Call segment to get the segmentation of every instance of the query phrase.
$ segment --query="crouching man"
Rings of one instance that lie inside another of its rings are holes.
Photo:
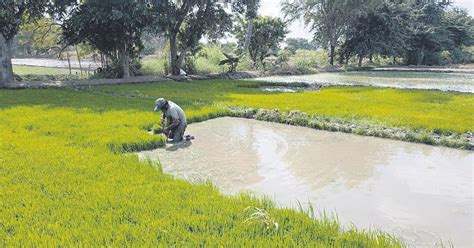
[[[185,114],[183,110],[176,104],[163,98],[156,99],[156,105],[155,112],[161,111],[163,113],[161,123],[163,128],[163,131],[167,138],[172,140],[173,143],[177,142],[181,142],[184,138],[184,134],[187,127],[187,122]],[[167,124],[167,126],[164,125]]]

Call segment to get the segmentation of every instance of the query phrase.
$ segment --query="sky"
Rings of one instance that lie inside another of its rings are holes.
[[[283,17],[281,10],[280,0],[262,0],[262,5],[260,9],[260,14],[262,15],[278,17]],[[312,35],[307,28],[305,28],[303,22],[294,22],[289,28],[290,32],[287,37],[290,38],[301,38],[312,39]],[[474,0],[453,0],[455,6],[459,6],[468,10],[471,16],[474,16]]]

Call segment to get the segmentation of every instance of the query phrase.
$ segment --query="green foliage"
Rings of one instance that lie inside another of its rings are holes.
[[[335,50],[344,35],[344,32],[348,25],[357,15],[361,8],[370,6],[374,1],[362,1],[356,0],[352,1],[336,0],[321,1],[317,0],[299,1],[286,0],[282,2],[282,9],[286,17],[292,20],[297,20],[303,18],[306,24],[310,26],[315,35],[315,40],[324,48],[329,49],[330,65],[334,65]]]
[[[324,48],[329,50],[330,64],[333,65],[335,50],[339,45],[340,64],[346,63],[357,55],[362,63],[362,58],[375,55],[395,57],[403,57],[407,64],[422,65],[435,65],[453,63],[464,63],[469,62],[470,54],[465,52],[463,48],[474,45],[474,20],[467,11],[454,7],[449,9],[450,1],[386,1],[382,3],[378,1],[347,1],[339,0],[321,1],[317,0],[301,1],[288,0],[283,2],[283,11],[289,20],[296,20],[302,17],[314,33],[316,41]],[[449,56],[446,56],[445,50],[449,52]]]
[[[278,64],[287,64],[289,61],[291,57],[291,51],[284,49],[285,50],[280,50],[278,53],[277,60]]]
[[[85,2],[74,8],[63,24],[63,29],[64,43],[67,45],[73,45],[87,42],[111,59],[111,63],[106,68],[102,68],[105,76],[112,77],[122,77],[136,74],[139,68],[137,59],[142,48],[141,35],[149,22],[148,6],[133,0],[91,0]]]
[[[474,46],[471,46],[463,48],[463,53],[464,53],[466,57],[467,63],[474,63]]]
[[[290,51],[294,54],[298,50],[316,50],[318,49],[318,45],[313,41],[308,41],[307,39],[301,38],[288,38],[284,41],[287,45],[285,49]]]
[[[30,56],[49,55],[54,55],[59,54],[62,48],[59,44],[61,39],[61,30],[60,26],[55,24],[52,19],[48,18],[41,18],[33,22],[26,22],[22,24],[20,30],[18,34],[18,43],[17,54]]]
[[[232,3],[232,7],[234,12],[245,16],[246,19],[253,19],[257,17],[259,8],[261,4],[261,0],[243,0],[239,1],[233,1]]]
[[[309,73],[314,71],[314,69],[315,69],[326,64],[328,59],[327,53],[325,51],[303,50],[296,50],[295,55],[292,59],[292,64],[299,70],[305,73]]]
[[[337,246],[362,247],[402,247],[401,243],[391,236],[383,233],[359,231],[352,227],[343,230],[335,219],[311,216],[305,213],[287,209],[278,209],[267,201],[247,195],[229,197],[223,196],[210,184],[193,184],[167,176],[161,172],[158,165],[139,161],[136,156],[120,153],[155,148],[163,145],[164,137],[148,134],[146,130],[159,121],[159,116],[152,114],[153,99],[94,93],[77,92],[71,89],[39,89],[35,90],[0,90],[0,138],[0,168],[4,173],[0,174],[2,196],[0,217],[2,221],[0,236],[2,246],[30,245],[35,246],[193,246],[307,246],[314,247]],[[213,86],[216,82],[140,84],[135,90],[131,85],[115,87],[93,87],[104,91],[133,92],[150,89],[147,93],[174,96],[185,109],[191,120],[195,121],[215,117],[225,112],[217,107],[200,107],[199,99],[203,101],[223,97],[227,89],[242,90],[235,85],[247,82],[233,82],[229,81]],[[209,98],[198,98],[198,94],[206,94]],[[182,92],[191,92],[189,97]],[[250,207],[256,211],[246,211]]]
[[[73,1],[66,0],[56,0],[52,1],[46,0],[26,1],[8,0],[2,0],[0,3],[0,35],[2,35],[5,40],[12,40],[19,30],[22,23],[26,21],[33,21],[37,18],[42,17],[46,14],[47,10],[51,16],[55,16],[55,13],[61,12],[65,7]]]
[[[173,75],[179,75],[181,66],[189,52],[196,48],[199,44],[199,42],[204,36],[213,41],[222,37],[225,33],[231,29],[232,22],[230,13],[226,12],[222,4],[213,0],[208,0],[168,1],[154,0],[149,2],[154,13],[152,16],[154,21],[150,28],[158,33],[165,32],[169,38],[170,44],[171,70]]]
[[[147,60],[143,62],[142,71],[143,74],[146,75],[160,76],[164,76],[168,75],[169,71],[169,63],[167,58],[165,57],[161,57],[157,59]]]
[[[468,47],[474,45],[474,20],[467,11],[461,9],[455,8],[448,11],[443,15],[441,22],[448,32],[451,41],[449,45],[443,48],[448,50],[450,54],[451,62],[454,63],[470,63],[472,54],[473,54],[463,48]],[[439,61],[442,63],[445,61]]]
[[[24,0],[20,1],[16,0],[2,0],[0,3],[0,87],[7,82],[15,80],[11,61],[13,53],[12,52],[13,41],[19,30],[22,23],[26,21],[33,21],[38,18],[45,16],[47,13],[51,17],[60,18],[68,5],[76,2],[72,0],[38,0],[34,1],[30,0]]]
[[[279,45],[284,39],[288,32],[286,23],[281,18],[265,17],[257,17],[254,21],[253,19],[254,25],[252,31],[251,39],[249,47],[249,55],[255,66],[259,63],[261,66],[265,66],[264,63],[265,58],[273,54],[276,54],[279,49]],[[235,34],[238,41],[239,48],[243,49],[247,35],[247,21],[242,19],[235,28]]]
[[[186,60],[187,65],[185,69],[189,73],[207,74],[212,73],[221,73],[225,71],[225,68],[219,65],[221,60],[225,58],[222,47],[218,44],[207,44],[202,46],[196,54],[196,55],[188,57]],[[144,61],[142,70],[143,74],[148,75],[165,76],[169,74],[168,52],[167,54],[166,52],[162,54],[156,59]],[[192,71],[189,71],[189,67],[192,67]]]
[[[235,72],[239,63],[240,59],[234,55],[232,54],[223,53],[225,57],[227,58],[221,61],[220,61],[219,65],[227,65],[229,69],[228,70],[229,73]]]
[[[212,43],[210,44],[204,45],[201,50],[197,53],[197,57],[201,57],[204,58],[209,61],[209,63],[214,65],[218,65],[222,59],[226,58],[224,54],[224,51],[221,45],[216,43]]]
[[[239,63],[237,67],[237,71],[249,71],[254,70],[256,69],[253,64],[253,62],[248,56],[244,54],[245,55],[240,56],[239,61]]]
[[[385,2],[376,7],[368,10],[359,15],[353,22],[349,24],[346,33],[346,38],[341,49],[341,61],[347,62],[351,56],[357,55],[359,58],[359,67],[361,66],[362,58],[375,55],[392,56],[401,56],[406,49],[406,40],[408,36],[407,24],[406,20],[409,16],[406,9],[401,5],[389,2]]]

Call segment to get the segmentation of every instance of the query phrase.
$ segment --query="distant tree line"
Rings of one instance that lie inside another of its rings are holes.
[[[146,33],[165,35],[169,43],[171,71],[174,75],[180,74],[180,69],[187,55],[197,46],[202,38],[206,38],[210,41],[219,39],[232,30],[234,17],[240,16],[248,22],[246,41],[243,46],[248,48],[253,31],[253,23],[261,0],[232,1],[229,5],[227,1],[201,0],[172,1],[168,0],[89,0],[85,1],[67,0],[0,0],[0,85],[13,80],[13,73],[11,61],[13,54],[13,43],[21,27],[27,23],[35,22],[42,18],[47,17],[60,27],[61,33],[60,45],[64,48],[69,46],[86,43],[101,52],[109,62],[105,70],[112,70],[113,76],[129,77],[137,72],[139,68],[139,55],[143,48],[142,36]]]
[[[303,18],[306,24],[314,33],[314,40],[329,52],[330,64],[334,65],[337,59],[342,63],[347,63],[351,57],[357,57],[360,65],[363,59],[378,55],[395,59],[402,58],[406,64],[415,65],[438,65],[448,60],[452,63],[459,63],[468,62],[470,54],[462,50],[466,47],[474,46],[474,21],[467,11],[452,7],[450,1],[396,0],[371,0],[367,1],[351,0],[286,0],[283,4],[283,11],[288,19],[293,20]]]
[[[206,0],[84,0],[0,0],[0,86],[14,79],[11,61],[16,41],[17,50],[25,54],[34,55],[60,53],[69,47],[90,50],[98,51],[104,66],[101,70],[109,77],[130,77],[140,72],[140,54],[151,52],[144,49],[146,45],[159,42],[155,37],[160,37],[168,44],[170,73],[180,75],[180,69],[198,53],[201,41],[216,42],[230,33],[237,39],[235,53],[252,61],[254,67],[265,66],[264,60],[272,55],[277,55],[281,44],[288,32],[288,23],[302,18],[315,36],[312,42],[302,39],[286,39],[286,49],[294,54],[299,49],[313,50],[322,48],[328,51],[328,63],[332,65],[336,63],[345,64],[356,57],[360,66],[365,58],[371,60],[375,56],[390,57],[397,63],[421,65],[433,65],[445,63],[461,63],[471,60],[466,48],[474,45],[474,20],[465,10],[452,7],[450,2],[429,0],[283,0],[283,9],[286,19],[258,16],[259,0],[224,1]],[[231,54],[227,54],[231,58],[235,57]]]

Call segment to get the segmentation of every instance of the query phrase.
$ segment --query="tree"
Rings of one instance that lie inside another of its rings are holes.
[[[451,41],[446,49],[448,50],[453,58],[455,63],[460,63],[469,62],[470,54],[463,52],[463,47],[474,46],[474,18],[470,16],[468,12],[465,10],[457,8],[453,8],[453,9],[446,12],[441,19],[441,23],[447,31],[449,37]]]
[[[273,52],[277,51],[281,42],[282,42],[288,32],[286,23],[281,18],[265,17],[259,16],[254,21],[254,26],[252,34],[252,39],[249,46],[249,55],[255,67],[259,61],[264,66],[263,60]],[[235,32],[239,47],[243,48],[247,35],[246,30],[247,24],[246,20],[241,19],[239,24],[235,27]]]
[[[67,46],[87,42],[111,59],[113,66],[108,69],[112,72],[112,76],[116,76],[125,78],[129,78],[132,74],[130,69],[132,60],[137,59],[142,48],[141,36],[149,22],[149,9],[147,5],[135,0],[89,0],[77,6],[72,10],[69,18],[64,21],[63,28],[64,44]],[[122,69],[115,72],[117,67]]]
[[[301,38],[289,38],[285,41],[287,45],[285,49],[286,49],[290,51],[294,54],[296,51],[297,50],[301,49],[306,50],[314,50],[318,49],[318,45],[313,41],[308,41],[307,39]]]
[[[249,48],[254,26],[254,21],[258,14],[258,10],[260,6],[261,2],[261,0],[243,0],[239,1],[234,1],[233,4],[233,9],[235,13],[239,13],[244,16],[247,21],[247,30],[246,32],[247,34],[243,48],[244,53],[247,53]]]
[[[57,13],[64,13],[66,7],[72,0],[0,0],[0,87],[4,85],[8,82],[14,81],[14,77],[11,60],[13,55],[12,50],[13,41],[16,35],[18,34],[21,24],[27,21],[32,21],[37,18],[42,16],[46,13],[53,17],[57,17],[61,15]]]
[[[320,44],[329,50],[330,64],[334,66],[335,51],[336,47],[342,39],[347,26],[357,14],[361,6],[370,6],[370,1],[353,0],[349,1],[345,0],[286,0],[282,3],[284,16],[290,20],[297,20],[302,17],[304,20],[306,25],[310,26],[312,31],[315,32],[315,39]]]
[[[17,36],[18,40],[19,49],[21,53],[31,56],[46,55],[56,55],[61,49],[60,44],[62,32],[60,25],[56,24],[51,18],[39,18],[33,22],[27,23],[23,23]]]
[[[414,64],[418,65],[425,64],[436,64],[435,57],[437,53],[443,51],[445,47],[449,46],[450,41],[448,32],[441,24],[442,17],[446,6],[444,3],[437,3],[432,2],[428,3],[416,3],[411,6],[413,10],[411,15],[410,26],[410,39],[408,40],[407,61],[408,64]]]
[[[198,0],[176,1],[151,0],[154,14],[155,32],[165,32],[170,41],[170,50],[171,70],[173,75],[179,75],[182,64],[188,53],[192,48],[197,46],[203,37],[207,37],[212,40],[222,37],[226,32],[230,31],[232,24],[231,15],[225,11],[224,6],[217,1],[213,0]]]
[[[369,9],[360,13],[356,19],[349,25],[345,34],[345,40],[341,48],[342,60],[348,60],[353,55],[357,55],[359,59],[359,68],[364,57],[376,55],[391,56],[401,55],[405,50],[407,34],[406,25],[404,20],[408,18],[408,14],[400,4],[395,4],[386,2],[373,9]]]

